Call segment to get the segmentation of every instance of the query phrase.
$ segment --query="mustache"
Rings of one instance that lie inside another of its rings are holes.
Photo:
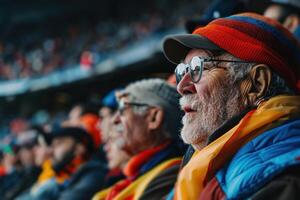
[[[188,95],[182,96],[179,101],[181,109],[183,110],[183,107],[188,106],[189,106],[193,109],[196,110],[199,106],[199,96],[196,94],[190,94]]]
[[[123,132],[124,130],[124,128],[122,124],[118,124],[114,126],[115,131],[118,132]]]

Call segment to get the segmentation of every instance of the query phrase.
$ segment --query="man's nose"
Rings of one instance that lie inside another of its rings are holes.
[[[117,112],[115,112],[114,116],[112,118],[112,123],[115,125],[120,123],[120,114],[118,110]]]
[[[189,74],[187,73],[186,73],[177,85],[177,90],[179,94],[183,96],[183,95],[192,94],[196,93],[196,90],[194,84],[191,79]]]

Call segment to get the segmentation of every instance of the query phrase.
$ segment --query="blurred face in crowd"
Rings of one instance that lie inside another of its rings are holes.
[[[43,162],[50,158],[51,151],[50,147],[49,147],[45,144],[37,144],[39,145],[35,145],[33,149],[34,153],[35,161],[35,165],[38,166],[42,166]]]
[[[25,167],[30,167],[34,166],[34,154],[33,147],[25,146],[20,148],[18,154],[21,164]]]
[[[17,163],[19,158],[18,159],[18,155],[16,155],[9,153],[4,153],[3,156],[2,163],[1,163],[5,169],[6,171],[6,173],[10,173],[14,168],[16,164]]]
[[[265,16],[275,20],[279,20],[281,13],[281,9],[279,5],[276,5],[274,4],[270,6],[265,10],[264,15]]]
[[[109,169],[113,169],[118,168],[122,169],[125,165],[129,159],[129,157],[127,153],[119,148],[120,144],[122,145],[123,143],[122,139],[120,138],[118,133],[112,131],[107,140],[104,146],[104,151],[105,149],[107,159],[108,161],[108,165]]]
[[[198,83],[193,83],[188,73],[186,73],[177,86],[177,90],[182,96],[180,103],[181,107],[185,114],[182,120],[183,126],[181,131],[181,135],[185,143],[192,144],[194,148],[201,149],[206,145],[209,135],[215,131],[223,123],[237,113],[238,113],[242,106],[240,102],[240,91],[239,87],[233,85],[229,78],[226,66],[231,63],[219,63],[216,65],[224,67],[216,67],[210,62],[205,63],[205,64],[201,79]],[[210,52],[198,49],[192,49],[187,55],[183,63],[189,64],[193,57],[197,56],[204,58],[212,57]]]
[[[299,25],[300,24],[300,20],[299,16],[296,11],[292,11],[280,5],[275,4],[271,4],[273,5],[268,6],[263,15],[266,17],[273,19],[280,22],[283,26],[293,33]]]
[[[146,149],[144,147],[148,147],[151,140],[149,137],[149,131],[147,119],[147,113],[143,114],[136,113],[133,109],[133,105],[126,104],[130,102],[127,97],[123,97],[119,100],[124,102],[125,107],[121,110],[118,110],[115,115],[113,121],[116,128],[117,133],[119,133],[120,141],[123,141],[118,145],[131,156],[136,154]]]
[[[62,126],[64,127],[75,126],[79,126],[81,125],[80,118],[82,115],[82,107],[79,105],[74,106],[71,110],[70,110],[68,118],[66,121],[62,122]]]
[[[87,147],[79,140],[67,135],[65,137],[64,135],[53,138],[51,146],[52,152],[52,166],[55,171],[59,171],[70,165],[74,165],[71,163],[75,160],[80,161],[84,161],[87,159],[88,151]]]
[[[102,107],[99,112],[99,115],[101,119],[100,126],[102,137],[103,142],[106,142],[108,140],[109,136],[112,131],[113,124],[112,120],[113,116],[113,112],[110,108],[106,107]]]
[[[63,137],[58,137],[53,139],[52,144],[52,155],[53,163],[54,165],[64,161],[65,159],[69,159],[69,156],[73,156],[73,152],[75,151],[76,143],[75,139],[74,139],[71,137],[65,136],[61,136]]]
[[[72,121],[77,121],[80,117],[82,114],[82,107],[78,105],[74,107],[73,107],[69,113],[69,120]]]

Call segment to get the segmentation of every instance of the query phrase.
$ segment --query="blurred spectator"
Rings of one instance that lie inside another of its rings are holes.
[[[10,135],[4,139],[2,149],[3,154],[3,158],[2,162],[5,172],[4,170],[5,175],[0,177],[0,191],[2,199],[7,199],[7,192],[9,192],[13,186],[21,180],[22,175],[21,170],[22,172],[22,167],[20,162],[18,158],[17,151],[16,141],[15,138]]]
[[[78,125],[79,122],[80,124],[80,118],[83,114],[83,109],[84,111],[83,105],[75,105],[70,111],[68,117],[68,119],[63,124],[67,125],[66,126],[70,125],[70,126],[74,125]]]
[[[112,118],[116,110],[118,105],[117,102],[115,95],[115,92],[118,90],[113,90],[104,96],[104,97],[102,101],[102,106],[99,111],[99,116],[101,120],[101,123],[99,123],[103,138],[104,142],[106,142],[107,141],[109,136],[113,129],[113,127]]]
[[[213,20],[221,17],[225,17],[230,15],[239,13],[245,11],[246,11],[246,1],[244,0],[215,0],[211,2],[211,3],[205,10],[202,15],[198,18],[188,19],[185,24],[185,27],[188,33],[192,33],[196,28],[207,25],[209,22]]]
[[[122,141],[119,137],[119,135],[116,131],[112,131],[108,138],[108,139],[105,144],[104,149],[106,153],[108,162],[108,166],[110,170],[106,177],[106,186],[110,186],[115,183],[122,178],[125,178],[122,172],[130,157],[129,156],[126,152],[120,149],[120,143],[122,143]]]
[[[84,69],[88,69],[87,70],[91,69],[94,63],[94,57],[92,53],[88,51],[84,51],[81,56],[80,63],[80,67]]]
[[[19,162],[18,156],[16,155],[17,149],[16,140],[14,136],[10,135],[8,135],[3,139],[1,147],[2,155],[2,164],[4,168],[4,175],[5,175],[9,174],[15,170],[15,168],[18,168]]]
[[[119,135],[116,131],[113,125],[113,117],[117,108],[118,104],[116,99],[115,92],[118,90],[111,90],[102,100],[102,106],[99,111],[99,115],[101,119],[100,128],[101,126],[101,131],[103,138],[104,145],[104,149],[108,163],[109,172],[106,176],[105,180],[106,188],[112,185],[125,177],[122,170],[129,159],[129,157],[126,152],[120,149],[119,146],[120,140]]]
[[[100,199],[104,196],[108,200],[118,198],[122,195],[122,199],[132,198],[137,199],[160,199],[166,195],[175,182],[179,168],[180,158],[183,153],[183,149],[181,149],[177,142],[177,136],[179,125],[179,119],[181,116],[181,112],[178,107],[178,96],[175,87],[171,86],[161,79],[150,79],[140,81],[130,84],[123,90],[117,94],[119,106],[113,120],[118,134],[118,146],[123,150],[131,157],[123,171],[126,177],[125,179],[117,183],[107,190],[102,192],[107,194],[102,196]]]
[[[172,85],[176,86],[176,78],[175,74],[173,74],[169,76],[167,80],[168,83]]]
[[[265,9],[264,14],[264,16],[274,19],[280,22],[286,28],[293,33],[298,40],[300,40],[300,1],[298,0],[272,0],[269,6]]]
[[[86,114],[91,114],[96,117],[98,118],[98,110],[100,106],[96,103],[92,102],[88,102],[88,103],[81,104],[77,104],[72,107],[68,114],[68,116],[66,120],[61,124],[64,126],[80,126],[82,125],[81,121],[81,117],[85,115]]]
[[[49,113],[45,110],[38,110],[33,116],[31,120],[31,124],[39,126],[43,126],[49,123],[50,121],[50,117]]]
[[[0,177],[5,175],[6,171],[4,166],[3,163],[3,157],[4,159],[2,150],[1,148],[0,153]]]
[[[17,153],[19,160],[20,160],[21,168],[18,170],[19,178],[3,195],[3,199],[13,199],[24,191],[30,188],[34,184],[38,177],[41,171],[42,162],[48,158],[49,158],[49,153],[47,150],[47,143],[48,139],[46,137],[45,133],[39,128],[33,128],[23,132],[19,133],[17,137],[16,144],[18,148]]]
[[[63,128],[64,127],[79,127],[84,129],[88,132],[89,132],[93,139],[95,144],[95,149],[97,149],[95,152],[94,157],[100,161],[104,163],[106,163],[105,152],[104,154],[102,143],[102,134],[101,129],[99,126],[101,119],[98,115],[99,103],[96,103],[90,102],[88,103],[79,105],[79,104],[74,106],[70,111],[69,114],[69,118],[62,123]]]
[[[65,151],[65,160],[60,162],[64,163],[71,157],[73,157],[72,162],[65,166],[63,170],[72,170],[76,165],[83,161],[86,164],[80,164],[78,170],[73,174],[69,180],[67,186],[66,184],[63,192],[59,195],[59,199],[89,199],[100,189],[104,187],[104,176],[106,173],[106,169],[102,160],[98,158],[88,157],[91,156],[98,150],[100,142],[100,136],[99,131],[95,131],[94,127],[97,125],[97,121],[92,122],[92,128],[86,131],[89,137],[88,136],[85,140],[83,135],[77,138],[73,138],[80,143],[85,143],[86,150],[82,149],[83,146],[73,147],[73,152],[70,148],[68,151]],[[57,172],[57,166],[62,167],[60,163],[56,163],[54,168]],[[68,136],[74,137],[70,131],[70,135],[67,133]],[[60,135],[59,137],[58,135],[57,142],[59,142]],[[75,128],[65,128],[70,129],[75,130]],[[88,142],[88,140],[92,140],[92,143]],[[61,152],[57,151],[57,155]],[[75,165],[71,166],[73,162]],[[55,144],[55,138],[53,142]],[[73,156],[69,155],[73,153]],[[61,144],[58,145],[62,147]],[[59,157],[59,155],[56,156]]]
[[[89,133],[92,138],[94,142],[94,148],[97,149],[98,149],[102,142],[101,139],[102,135],[100,129],[98,128],[99,120],[100,120],[98,116],[94,114],[90,113],[86,114],[84,114],[84,115],[80,117],[80,123],[83,129],[84,129]]]
[[[93,139],[95,144],[95,148],[99,150],[96,151],[97,155],[96,157],[97,157],[104,162],[105,162],[105,158],[103,150],[101,144],[102,146],[102,133],[99,124],[101,122],[101,118],[99,118],[98,113],[99,105],[100,107],[99,103],[88,102],[90,103],[76,105],[70,110],[69,115],[69,116],[62,124],[63,127],[79,127],[84,129],[88,132],[89,132]]]
[[[73,127],[65,127],[56,131],[51,134],[53,155],[51,164],[54,171],[53,177],[47,180],[36,186],[28,193],[19,198],[20,200],[31,199],[89,199],[97,191],[103,187],[104,183],[104,179],[105,169],[104,165],[96,160],[91,160],[93,154],[96,150],[97,141],[94,141],[93,135],[81,128]],[[49,172],[51,175],[51,168]]]
[[[52,151],[49,145],[50,143],[50,138],[49,134],[45,133],[41,128],[36,127],[35,130],[37,130],[39,134],[38,133],[37,140],[37,144],[33,147],[34,159],[35,166],[39,166],[40,167],[42,166],[44,162],[51,159],[51,151]]]
[[[60,34],[53,34],[53,27],[43,24],[41,29],[33,29],[30,34],[19,35],[20,38],[15,38],[11,41],[0,41],[0,80],[11,80],[23,78],[28,78],[46,75],[53,72],[74,67],[81,66],[84,68],[89,68],[111,54],[121,49],[128,47],[133,43],[145,39],[153,34],[160,33],[171,28],[180,26],[182,19],[193,14],[196,10],[197,4],[194,2],[193,6],[188,5],[184,2],[178,2],[168,7],[168,14],[164,14],[164,9],[160,8],[164,3],[156,2],[152,9],[142,12],[146,8],[141,8],[141,14],[137,16],[136,15],[107,20],[100,20],[96,22],[90,22],[89,19],[83,18],[79,21],[72,22],[67,24],[62,27],[55,27]],[[199,6],[204,6],[204,2],[198,2]],[[175,8],[181,4],[180,8]],[[63,22],[68,20],[61,19]]]
[[[107,188],[111,186],[121,180],[125,178],[125,176],[122,171],[130,158],[128,154],[120,148],[120,143],[122,143],[122,141],[119,136],[119,135],[120,134],[115,131],[111,130],[110,133],[106,139],[104,147],[105,152],[107,157],[108,163],[109,172],[106,174],[105,179],[105,188]],[[105,190],[97,193],[97,194],[92,198],[96,200],[99,199],[104,199],[107,194],[107,190]]]
[[[24,119],[20,118],[15,118],[17,119],[12,120],[10,124],[10,129],[11,133],[17,135],[19,133],[27,130],[29,126],[28,122]]]

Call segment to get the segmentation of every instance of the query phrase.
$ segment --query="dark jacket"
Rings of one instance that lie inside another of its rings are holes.
[[[18,173],[12,176],[17,176],[15,180],[16,181],[13,181],[11,185],[2,192],[2,199],[9,200],[10,200],[14,199],[24,191],[30,188],[36,181],[41,171],[41,169],[37,167],[31,167],[23,169],[19,172],[15,172]],[[5,179],[4,178],[4,182],[8,181],[9,182],[13,180],[8,180],[6,179],[12,179],[12,177],[10,176]]]
[[[98,161],[92,160],[91,160],[79,168],[77,172],[65,183],[61,193],[59,195],[58,199],[64,200],[68,199],[77,200],[87,200],[91,199],[96,192],[104,188],[104,178],[107,171],[107,170],[104,164]]]
[[[58,200],[56,199],[66,200],[70,199],[75,200],[83,200],[87,199],[87,200],[91,199],[94,194],[98,191],[104,187],[104,178],[107,170],[105,166],[101,161],[102,160],[93,159],[80,166],[78,170],[72,175],[70,179],[66,180],[63,184],[58,184],[53,177],[49,180],[32,193],[30,192],[24,194],[16,199],[19,200]]]
[[[179,174],[180,165],[178,164],[179,165],[175,165],[165,170],[161,173],[153,180],[151,181],[143,193],[143,194],[140,198],[140,200],[150,200],[154,199],[156,200],[161,199],[165,199],[170,190],[173,188],[177,178],[178,172]]]

